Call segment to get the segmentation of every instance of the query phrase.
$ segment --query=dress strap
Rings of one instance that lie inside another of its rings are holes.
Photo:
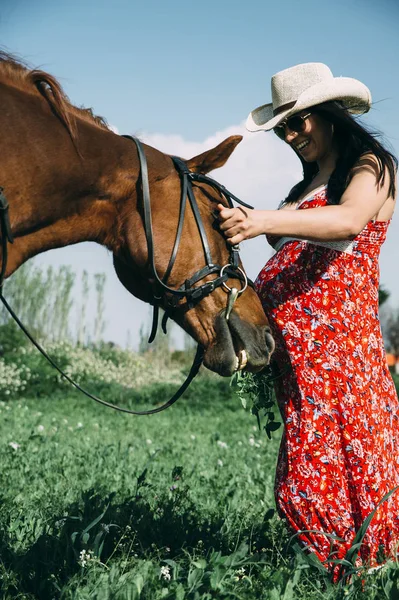
[[[299,201],[295,207],[295,210],[299,210],[297,209],[306,201],[319,193],[322,189],[327,187],[328,184],[322,184],[307,194],[302,198]],[[277,210],[279,210],[283,208],[286,204],[286,202],[284,198],[279,204],[277,208]]]

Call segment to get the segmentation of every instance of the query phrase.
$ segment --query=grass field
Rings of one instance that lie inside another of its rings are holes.
[[[259,432],[254,417],[244,410],[225,380],[202,375],[179,403],[165,412],[151,417],[133,417],[111,411],[74,394],[67,388],[51,397],[23,398],[0,403],[1,496],[0,527],[0,599],[71,599],[156,600],[161,598],[183,600],[234,599],[319,599],[322,593],[324,598],[398,598],[399,569],[394,564],[367,578],[356,577],[348,585],[332,586],[326,576],[288,545],[290,537],[283,523],[274,513],[273,484],[280,431],[269,442],[264,431]],[[142,397],[131,393],[132,404],[143,408],[167,398],[177,386],[153,384],[142,389]]]

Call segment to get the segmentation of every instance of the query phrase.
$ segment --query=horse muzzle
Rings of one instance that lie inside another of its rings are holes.
[[[258,372],[268,365],[275,346],[274,341],[268,326],[258,326],[248,323],[240,318],[233,309],[226,320],[225,311],[216,317],[214,325],[215,331],[215,341],[206,350],[204,358],[204,365],[211,370],[223,376],[231,376],[236,371],[244,369],[251,372]]]

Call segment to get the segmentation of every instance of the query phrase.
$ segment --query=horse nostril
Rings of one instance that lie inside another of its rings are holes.
[[[267,327],[265,331],[265,334],[266,346],[268,350],[270,355],[272,354],[275,349],[275,342],[273,337],[271,333],[271,331],[269,327]]]

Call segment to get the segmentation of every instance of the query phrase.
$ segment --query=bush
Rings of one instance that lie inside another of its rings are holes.
[[[112,388],[116,392],[129,391],[159,383],[163,385],[172,384],[176,386],[180,385],[184,377],[178,365],[170,365],[165,356],[154,353],[143,355],[116,348],[107,348],[100,350],[72,346],[66,343],[55,343],[47,346],[48,353],[66,374],[83,387],[89,386],[94,393]],[[7,399],[17,397],[23,392],[33,397],[52,395],[57,391],[64,390],[66,382],[62,377],[40,354],[36,348],[22,346],[0,358],[0,399]]]
[[[10,320],[7,323],[0,325],[0,357],[22,347],[26,347],[30,343],[27,337],[19,327],[14,321]]]

